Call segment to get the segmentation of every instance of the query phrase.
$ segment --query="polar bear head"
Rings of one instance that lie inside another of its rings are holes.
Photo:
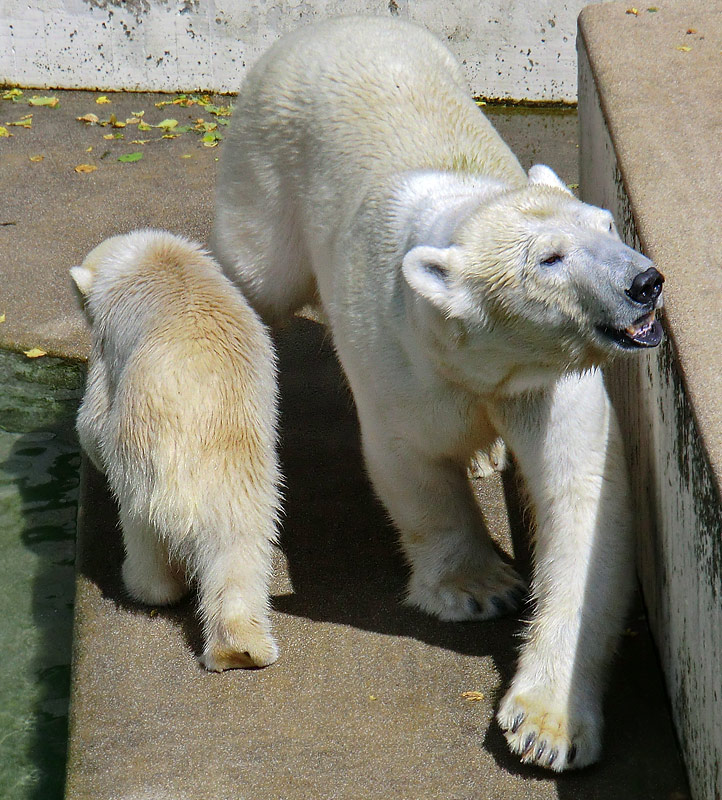
[[[573,369],[600,363],[614,354],[656,346],[661,341],[661,326],[654,313],[662,304],[663,277],[647,258],[625,245],[618,236],[611,213],[578,201],[550,168],[541,165],[531,168],[527,186],[499,192],[480,204],[455,228],[447,247],[416,245],[405,254],[402,267],[404,277],[413,290],[446,319],[463,323],[469,331],[476,331],[489,345],[491,337],[521,351],[536,352],[545,363]]]

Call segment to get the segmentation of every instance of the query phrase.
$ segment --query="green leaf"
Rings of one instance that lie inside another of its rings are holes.
[[[129,163],[139,161],[144,155],[140,152],[135,152],[119,156],[117,160],[120,162]]]
[[[10,100],[13,102],[17,102],[17,99],[23,95],[23,93],[20,89],[14,88],[6,92],[2,95],[2,99],[6,100]]]
[[[35,106],[45,106],[53,108],[59,106],[59,101],[57,97],[43,96],[32,96],[28,101],[28,105]]]
[[[157,125],[152,127],[160,128],[166,131],[169,131],[175,128],[178,124],[177,120],[173,119],[165,119]]]

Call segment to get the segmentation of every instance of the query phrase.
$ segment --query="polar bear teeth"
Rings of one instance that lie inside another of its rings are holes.
[[[655,320],[655,310],[624,330],[633,339],[646,335],[653,327]]]

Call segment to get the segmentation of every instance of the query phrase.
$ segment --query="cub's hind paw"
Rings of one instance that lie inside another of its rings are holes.
[[[444,575],[436,581],[426,581],[415,575],[411,578],[406,602],[444,621],[478,621],[492,619],[518,610],[526,595],[527,585],[511,566],[496,556],[494,560],[474,573],[467,568]]]
[[[205,649],[199,660],[202,666],[209,671],[219,672],[230,669],[245,668],[258,668],[268,666],[277,660],[279,653],[276,643],[272,635],[256,624],[246,623],[241,625],[237,624],[209,640]]]
[[[533,764],[559,772],[569,769],[581,768],[598,760],[601,751],[600,722],[595,714],[573,714],[568,711],[568,703],[555,703],[545,699],[543,691],[532,690],[518,693],[508,692],[496,716],[511,750],[521,757],[522,763]]]

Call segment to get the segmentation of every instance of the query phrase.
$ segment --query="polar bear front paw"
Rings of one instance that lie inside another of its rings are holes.
[[[597,712],[586,713],[570,711],[569,703],[554,702],[544,690],[534,689],[519,693],[512,688],[506,695],[496,716],[511,750],[520,756],[523,763],[533,764],[559,772],[569,769],[581,768],[595,762],[599,757],[601,749],[601,718]]]
[[[445,574],[433,581],[416,573],[411,576],[406,602],[444,621],[477,621],[491,619],[516,611],[526,595],[527,588],[525,582],[512,567],[494,555],[494,559],[474,573],[466,567]]]

